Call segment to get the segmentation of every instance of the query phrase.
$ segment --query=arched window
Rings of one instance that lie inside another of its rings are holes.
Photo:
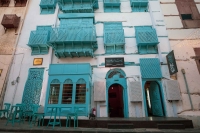
[[[59,95],[60,87],[60,81],[57,79],[55,79],[51,82],[50,87],[49,98],[48,103],[51,104],[58,104]]]
[[[81,79],[78,80],[76,84],[76,94],[75,103],[80,104],[84,104],[86,101],[86,84],[85,80],[81,78]]]
[[[72,96],[73,88],[73,83],[71,79],[66,79],[63,85],[62,100],[62,104],[71,104],[72,102],[72,98],[73,94]]]

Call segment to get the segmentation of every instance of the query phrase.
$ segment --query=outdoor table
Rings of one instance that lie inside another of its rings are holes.
[[[52,125],[53,125],[53,129],[55,125],[60,125],[61,128],[60,115],[60,109],[62,108],[58,107],[49,107],[47,108],[51,108],[51,112],[48,113],[51,113],[49,121],[47,126]],[[56,121],[56,117],[59,116],[59,121]],[[51,121],[51,117],[53,116],[53,121]]]

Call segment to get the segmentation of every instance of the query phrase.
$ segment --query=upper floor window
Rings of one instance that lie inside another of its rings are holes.
[[[138,52],[140,54],[154,54],[158,53],[157,44],[159,43],[158,40],[156,32],[156,30],[150,26],[135,26],[136,42],[137,42]]]
[[[120,12],[120,7],[121,3],[120,0],[104,0],[104,12]]]
[[[98,5],[98,0],[58,0],[58,4],[60,9],[61,10],[65,13],[93,13],[94,11],[94,10],[99,8]]]
[[[200,17],[199,12],[195,3],[194,0],[176,0],[175,2],[179,12],[180,16],[181,20],[182,18],[182,23],[184,28],[199,28],[200,26]]]
[[[148,10],[148,0],[130,0],[131,7],[133,12],[147,12]]]
[[[105,22],[104,25],[104,45],[106,54],[113,54],[124,53],[125,51],[124,45],[125,45],[124,31],[122,25],[122,23],[120,22]]]

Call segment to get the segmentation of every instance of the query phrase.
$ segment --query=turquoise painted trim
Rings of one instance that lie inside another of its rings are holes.
[[[90,92],[92,88],[91,87],[91,65],[90,67],[88,62],[87,64],[77,64],[76,63],[77,67],[71,64],[51,64],[49,68],[49,76],[47,88],[45,103],[45,115],[49,115],[48,110],[48,108],[57,106],[62,107],[61,112],[61,116],[65,116],[67,114],[63,113],[67,111],[70,112],[74,112],[75,110],[75,108],[77,108],[79,112],[78,115],[81,116],[88,116],[88,115],[90,111],[91,103],[90,96],[91,92]],[[61,104],[62,100],[63,84],[67,84],[65,82],[66,80],[70,81],[70,84],[74,83],[73,84],[72,104]],[[80,81],[82,82],[84,79],[86,86],[86,100],[84,104],[77,104],[75,103],[76,89],[76,84],[80,83]],[[53,84],[60,84],[59,97],[59,99],[58,104],[49,104],[48,102],[50,91],[50,85]],[[68,69],[67,71],[65,70]],[[54,81],[53,83],[51,82]]]
[[[161,94],[160,95],[162,100],[162,104],[165,118],[167,116],[167,112],[165,99],[164,90],[163,91],[164,87],[162,85],[161,79],[142,79],[142,88],[143,96],[144,106],[143,107],[145,111],[145,116],[148,117],[147,107],[146,98],[144,87],[145,87],[145,83],[148,81],[155,81],[159,86],[159,87]]]
[[[107,72],[106,77],[106,100],[107,114],[109,114],[108,101],[108,91],[111,85],[116,84],[118,84],[122,86],[123,90],[123,95],[124,111],[124,117],[127,118],[129,117],[128,102],[128,95],[127,88],[126,75],[124,71],[120,69],[116,68],[117,69],[112,69]],[[109,75],[113,72],[115,71],[119,72],[112,76],[114,77],[110,78],[109,79]],[[120,77],[121,74],[121,77],[124,77],[122,78],[120,78]]]
[[[40,5],[40,14],[54,14],[55,13],[56,3],[58,1],[54,0],[41,0],[40,3],[39,7]]]
[[[133,12],[148,12],[148,0],[130,0],[131,7]]]
[[[121,3],[120,0],[111,0],[113,1],[109,0],[104,0],[104,12],[120,12],[120,7]]]
[[[49,45],[48,47],[47,42],[49,41],[50,37],[50,32],[52,28],[50,25],[45,25],[47,26],[37,26],[37,30],[35,31],[31,31],[28,44],[26,44],[30,47],[31,47],[32,52],[31,55],[43,55],[48,54],[49,49]]]
[[[82,18],[92,18],[93,19],[93,23],[95,23],[95,20],[94,13],[65,13],[67,14],[63,13],[65,14],[58,14],[58,18],[61,19],[69,19]]]
[[[85,13],[94,12],[94,9],[98,9],[99,8],[98,4],[98,0],[58,0],[58,4],[60,9],[61,10],[65,13]]]

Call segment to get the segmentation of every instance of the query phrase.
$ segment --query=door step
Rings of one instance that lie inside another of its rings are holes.
[[[158,129],[185,129],[185,126],[182,124],[157,124]]]
[[[108,129],[133,129],[134,127],[134,125],[130,123],[108,123],[107,126]]]

